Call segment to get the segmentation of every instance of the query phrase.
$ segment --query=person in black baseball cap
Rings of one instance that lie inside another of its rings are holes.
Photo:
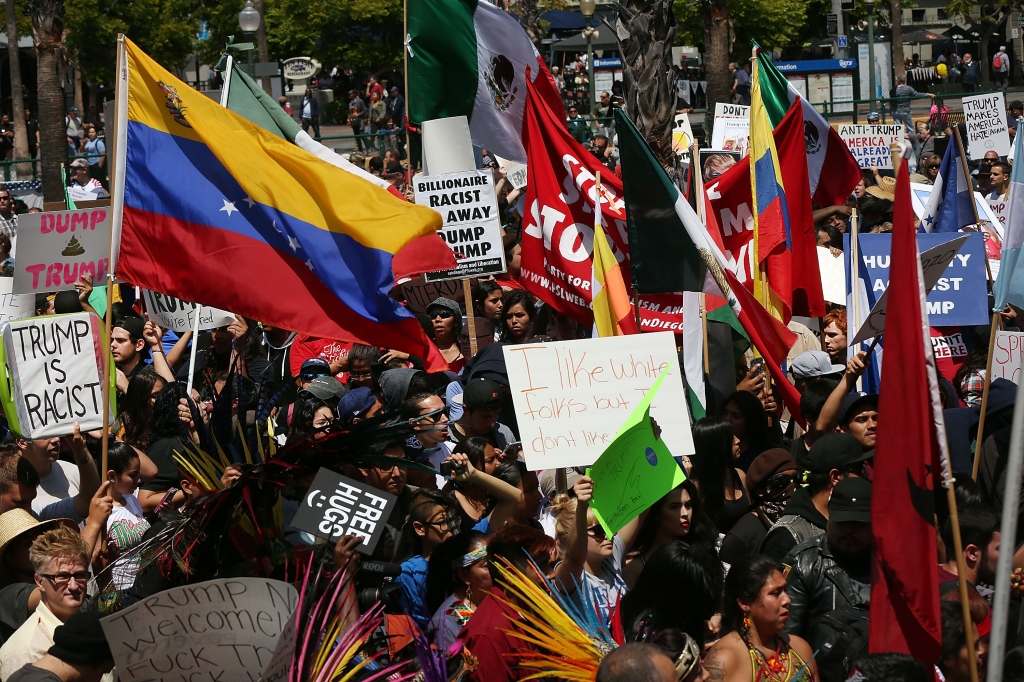
[[[484,436],[498,451],[504,451],[505,446],[516,440],[511,430],[497,421],[503,404],[503,386],[497,382],[490,379],[474,379],[467,382],[462,397],[463,412],[457,421],[449,425],[449,451],[453,450],[455,445],[469,437],[476,436]]]
[[[864,451],[873,450],[876,444],[878,395],[855,391],[849,394],[844,398],[840,411],[839,427],[842,432],[852,435],[858,442]]]
[[[872,542],[871,521],[872,484],[863,478],[851,477],[838,482],[833,489],[828,505],[829,518],[826,533],[795,547],[783,561],[793,569],[788,577],[787,591],[792,599],[786,632],[805,637],[813,632],[821,619],[827,613],[841,609],[845,615],[862,619],[866,629],[871,588],[870,570]],[[843,646],[838,645],[818,661],[819,668],[829,665],[829,659],[837,654],[851,658],[862,652],[843,650]]]
[[[829,516],[829,500],[836,485],[847,478],[863,476],[865,461],[872,453],[863,451],[857,440],[848,434],[832,433],[823,436],[813,445],[808,455],[809,467],[803,478],[804,485],[795,490],[781,517],[769,531],[761,547],[761,552],[781,561],[791,549],[797,545],[825,533]]]
[[[99,682],[103,676],[113,669],[114,663],[110,647],[100,624],[101,614],[95,611],[75,613],[65,623],[57,627],[53,636],[54,643],[42,658],[19,669],[8,678],[8,682]]]

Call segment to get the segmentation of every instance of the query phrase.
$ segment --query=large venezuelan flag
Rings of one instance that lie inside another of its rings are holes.
[[[774,250],[781,248],[791,249],[790,215],[786,200],[784,184],[771,122],[761,90],[758,54],[760,48],[755,47],[752,61],[750,127],[750,170],[754,225],[754,265],[753,269],[755,297],[775,318],[789,320],[789,313],[785,304],[773,290],[764,266]]]
[[[413,315],[388,297],[393,281],[392,258],[406,243],[419,236],[433,234],[441,227],[441,216],[431,209],[402,201],[381,188],[321,160],[227,110],[174,77],[125,38],[119,50],[118,178],[115,184],[114,225],[120,227],[120,249],[114,270],[119,277],[148,289],[232,311],[289,330],[405,351],[424,358],[428,368],[443,369],[446,364]]]

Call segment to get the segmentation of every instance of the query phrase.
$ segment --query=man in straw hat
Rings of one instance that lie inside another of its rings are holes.
[[[77,530],[62,524],[56,528],[43,532],[32,544],[29,550],[29,557],[34,573],[34,580],[40,591],[40,601],[34,613],[14,633],[0,649],[0,679],[4,682],[23,666],[41,659],[54,643],[54,631],[82,608],[90,575],[88,570],[90,550]]]
[[[0,515],[0,640],[6,641],[28,618],[36,610],[41,598],[41,590],[35,583],[35,570],[30,559],[30,547],[37,538],[45,532],[63,526],[77,531],[78,525],[70,519],[56,519],[40,522],[24,509],[14,509]]]

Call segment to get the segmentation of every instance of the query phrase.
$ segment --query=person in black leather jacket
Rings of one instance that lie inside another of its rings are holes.
[[[794,547],[783,562],[793,568],[788,576],[787,592],[792,600],[786,632],[812,640],[815,627],[823,615],[838,608],[862,609],[865,622],[868,616],[867,608],[870,597],[870,562],[872,543],[870,519],[871,497],[871,483],[862,478],[846,478],[836,485],[828,505],[829,519],[826,533]]]

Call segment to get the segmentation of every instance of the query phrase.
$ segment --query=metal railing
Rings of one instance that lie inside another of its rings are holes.
[[[0,164],[3,168],[2,174],[3,178],[3,182],[19,182],[37,180],[41,179],[41,160],[38,156],[30,159],[0,159]],[[88,160],[86,155],[83,154],[79,155],[69,156],[69,161],[81,158]]]

